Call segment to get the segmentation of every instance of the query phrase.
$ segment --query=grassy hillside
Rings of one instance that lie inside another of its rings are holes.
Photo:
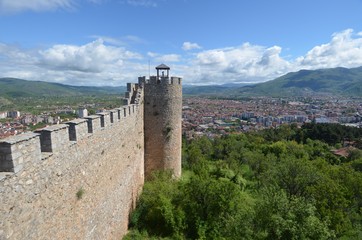
[[[338,68],[314,70],[301,70],[297,72],[291,72],[274,80],[252,86],[248,86],[240,88],[234,91],[234,94],[276,96],[289,96],[319,94],[327,94],[353,96],[362,96],[362,67],[349,69],[345,68]]]
[[[73,86],[66,85],[55,83],[44,82],[38,81],[28,81],[20,79],[12,78],[0,78],[0,94],[2,97],[13,98],[19,97],[54,96],[68,96],[91,95],[118,94],[123,94],[125,87],[95,87]]]

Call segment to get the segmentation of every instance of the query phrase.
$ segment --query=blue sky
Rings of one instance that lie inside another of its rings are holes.
[[[170,66],[172,75],[181,76],[186,84],[219,84],[231,82],[261,82],[271,80],[288,72],[303,69],[313,69],[335,67],[362,67],[362,0],[305,0],[301,1],[281,0],[30,0],[0,0],[0,77],[14,77],[32,80],[38,80],[76,85],[123,85],[127,82],[135,82],[138,76],[148,75],[149,62],[152,74],[156,65],[164,63]]]

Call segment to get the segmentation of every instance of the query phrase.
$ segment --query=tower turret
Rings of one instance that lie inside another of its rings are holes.
[[[157,76],[151,76],[150,79],[145,81],[144,88],[144,123],[145,145],[145,175],[147,179],[154,170],[171,170],[176,178],[181,175],[181,152],[182,138],[181,140],[182,128],[181,120],[182,114],[182,79],[177,77],[169,77],[170,68],[164,64],[162,64],[156,67],[157,72]]]

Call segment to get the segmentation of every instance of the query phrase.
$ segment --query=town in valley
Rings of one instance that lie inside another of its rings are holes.
[[[277,128],[284,124],[296,124],[300,126],[305,123],[315,122],[318,123],[337,123],[349,126],[358,127],[362,127],[362,98],[350,98],[326,96],[317,98],[307,97],[285,98],[259,97],[251,97],[240,100],[226,99],[214,97],[185,96],[183,100],[182,119],[183,135],[190,139],[200,136],[205,136],[212,137],[224,134],[243,132],[257,131],[268,128]],[[33,114],[14,110],[4,111],[0,112],[0,139],[13,135],[19,134],[39,128],[55,124],[63,123],[75,118],[81,118],[91,114],[107,110],[104,106],[100,107],[99,104],[90,104],[87,106],[72,106],[66,105],[50,111],[45,111],[40,114]]]

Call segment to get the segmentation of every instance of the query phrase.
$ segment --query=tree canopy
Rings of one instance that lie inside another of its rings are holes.
[[[333,155],[331,151],[337,142],[346,137],[357,140],[361,137],[360,132],[335,126],[315,126],[311,124],[298,129],[294,126],[254,133],[223,136],[215,139],[201,138],[183,142],[183,174],[180,180],[174,180],[168,172],[157,172],[151,181],[145,183],[144,190],[130,219],[131,232],[123,239],[362,239],[362,154],[358,148],[347,159]]]

